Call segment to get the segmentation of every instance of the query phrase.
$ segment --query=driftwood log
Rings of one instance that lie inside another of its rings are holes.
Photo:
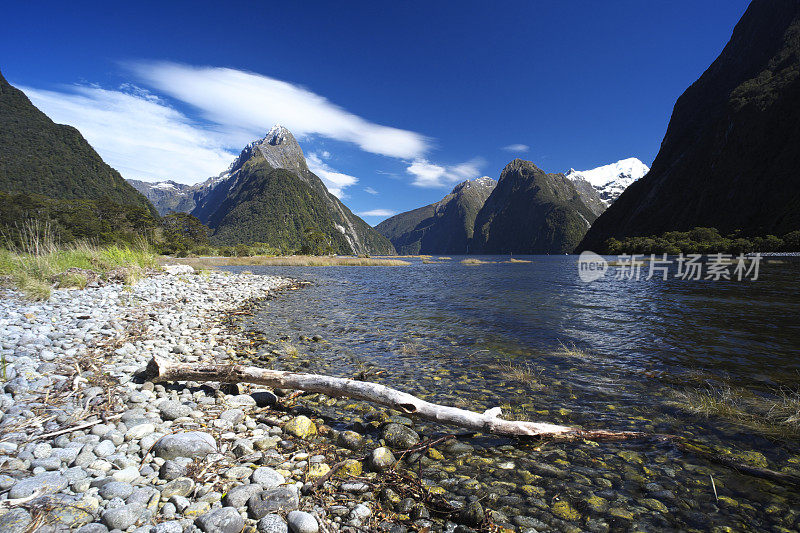
[[[179,381],[210,381],[226,383],[249,383],[278,388],[293,389],[339,397],[343,396],[379,404],[399,411],[403,413],[443,424],[456,426],[475,431],[507,436],[530,437],[603,439],[621,439],[642,437],[646,434],[635,432],[599,430],[584,430],[573,427],[541,422],[505,420],[500,417],[502,413],[500,408],[493,408],[482,413],[431,403],[412,395],[387,386],[375,383],[315,374],[288,372],[241,365],[228,365],[180,363],[154,356],[149,363],[144,378],[154,382]]]
[[[589,430],[543,422],[516,421],[500,419],[501,408],[494,408],[481,413],[431,403],[412,395],[380,384],[330,376],[282,371],[239,365],[225,365],[180,363],[154,356],[148,364],[143,377],[154,382],[183,381],[211,381],[225,383],[248,383],[324,394],[334,397],[343,396],[379,404],[405,413],[443,424],[457,426],[475,431],[507,436],[567,439],[620,440],[636,438],[646,438],[670,443],[682,451],[702,457],[709,461],[735,470],[741,473],[800,488],[800,475],[750,466],[732,458],[705,451],[689,444],[682,437],[633,431]]]

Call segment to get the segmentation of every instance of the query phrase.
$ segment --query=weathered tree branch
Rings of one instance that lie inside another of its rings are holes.
[[[431,421],[465,428],[475,431],[507,436],[570,439],[609,440],[622,440],[636,438],[654,438],[660,441],[669,442],[683,451],[697,455],[707,460],[733,469],[741,473],[793,486],[800,486],[800,475],[751,466],[734,459],[703,450],[686,442],[678,436],[629,431],[589,430],[541,422],[502,420],[500,408],[493,408],[481,413],[431,403],[404,392],[376,383],[313,374],[297,373],[237,365],[192,364],[175,362],[154,356],[149,363],[143,377],[154,382],[177,381],[213,381],[227,383],[251,383],[277,388],[285,388],[325,394],[331,396],[344,396],[379,404]],[[279,422],[269,420],[273,425]]]
[[[153,356],[147,367],[145,378],[155,382],[174,381],[212,381],[228,383],[251,383],[277,388],[285,388],[325,394],[333,397],[343,396],[375,403],[398,410],[404,413],[443,424],[458,426],[476,431],[501,435],[523,437],[546,437],[600,439],[618,439],[637,438],[647,435],[637,432],[598,430],[583,430],[573,427],[541,422],[505,420],[500,418],[501,412],[499,408],[490,409],[483,413],[430,403],[410,394],[376,383],[312,374],[288,372],[240,365],[225,365],[180,363]]]

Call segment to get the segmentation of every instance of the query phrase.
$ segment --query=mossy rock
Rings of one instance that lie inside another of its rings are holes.
[[[634,520],[634,516],[633,513],[626,509],[621,508],[617,507],[618,508],[611,508],[608,513],[610,515],[614,517],[630,521]]]
[[[568,521],[576,521],[581,518],[581,514],[566,501],[561,500],[552,504],[551,509],[552,513],[559,518]]]
[[[307,475],[307,479],[316,479],[325,476],[330,470],[329,464],[321,463],[313,463],[309,468]]]
[[[750,465],[762,468],[768,468],[769,466],[768,462],[766,458],[762,453],[754,451],[737,451],[732,453],[735,458],[744,462]]]
[[[427,456],[431,459],[436,461],[440,461],[444,460],[444,457],[442,453],[437,450],[433,448],[429,448],[426,453]]]
[[[302,439],[306,440],[316,435],[317,433],[317,428],[313,421],[311,421],[307,416],[302,415],[289,420],[283,427],[283,431]]]
[[[609,506],[608,501],[605,499],[595,495],[593,495],[586,498],[584,502],[588,509],[596,513],[602,513],[606,512]]]
[[[735,508],[739,507],[739,503],[735,499],[725,496],[720,496],[718,499],[718,503],[720,507]]]
[[[643,459],[639,453],[628,450],[624,450],[616,454],[621,458],[624,459],[626,462],[634,464],[643,464]]]
[[[336,475],[341,477],[356,476],[360,476],[363,471],[363,465],[360,461],[353,459],[347,459],[342,467],[338,470]]]
[[[644,499],[639,502],[644,506],[651,510],[663,513],[668,513],[669,511],[665,504],[664,504],[658,500],[650,498]]]

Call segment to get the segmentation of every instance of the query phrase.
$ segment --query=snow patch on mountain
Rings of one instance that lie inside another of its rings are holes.
[[[601,199],[608,205],[614,202],[628,186],[642,177],[649,171],[649,167],[636,158],[627,158],[620,161],[588,170],[578,171],[571,169],[565,173],[566,177],[574,181],[581,180],[586,181],[596,189]]]

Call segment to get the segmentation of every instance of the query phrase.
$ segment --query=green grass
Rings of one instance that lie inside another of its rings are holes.
[[[85,288],[88,283],[87,276],[79,273],[69,273],[60,278],[58,284],[59,288],[76,288],[81,289]]]
[[[155,255],[145,241],[130,245],[114,245],[102,247],[83,242],[60,245],[55,242],[47,224],[30,223],[24,230],[24,237],[19,245],[15,247],[0,248],[0,276],[8,276],[17,288],[31,299],[40,300],[49,298],[55,275],[64,273],[71,268],[90,270],[102,274],[114,269],[124,269],[125,283],[133,283],[142,277],[146,268],[154,268],[157,264]],[[88,280],[81,273],[68,273],[56,282],[62,287],[85,287]]]

